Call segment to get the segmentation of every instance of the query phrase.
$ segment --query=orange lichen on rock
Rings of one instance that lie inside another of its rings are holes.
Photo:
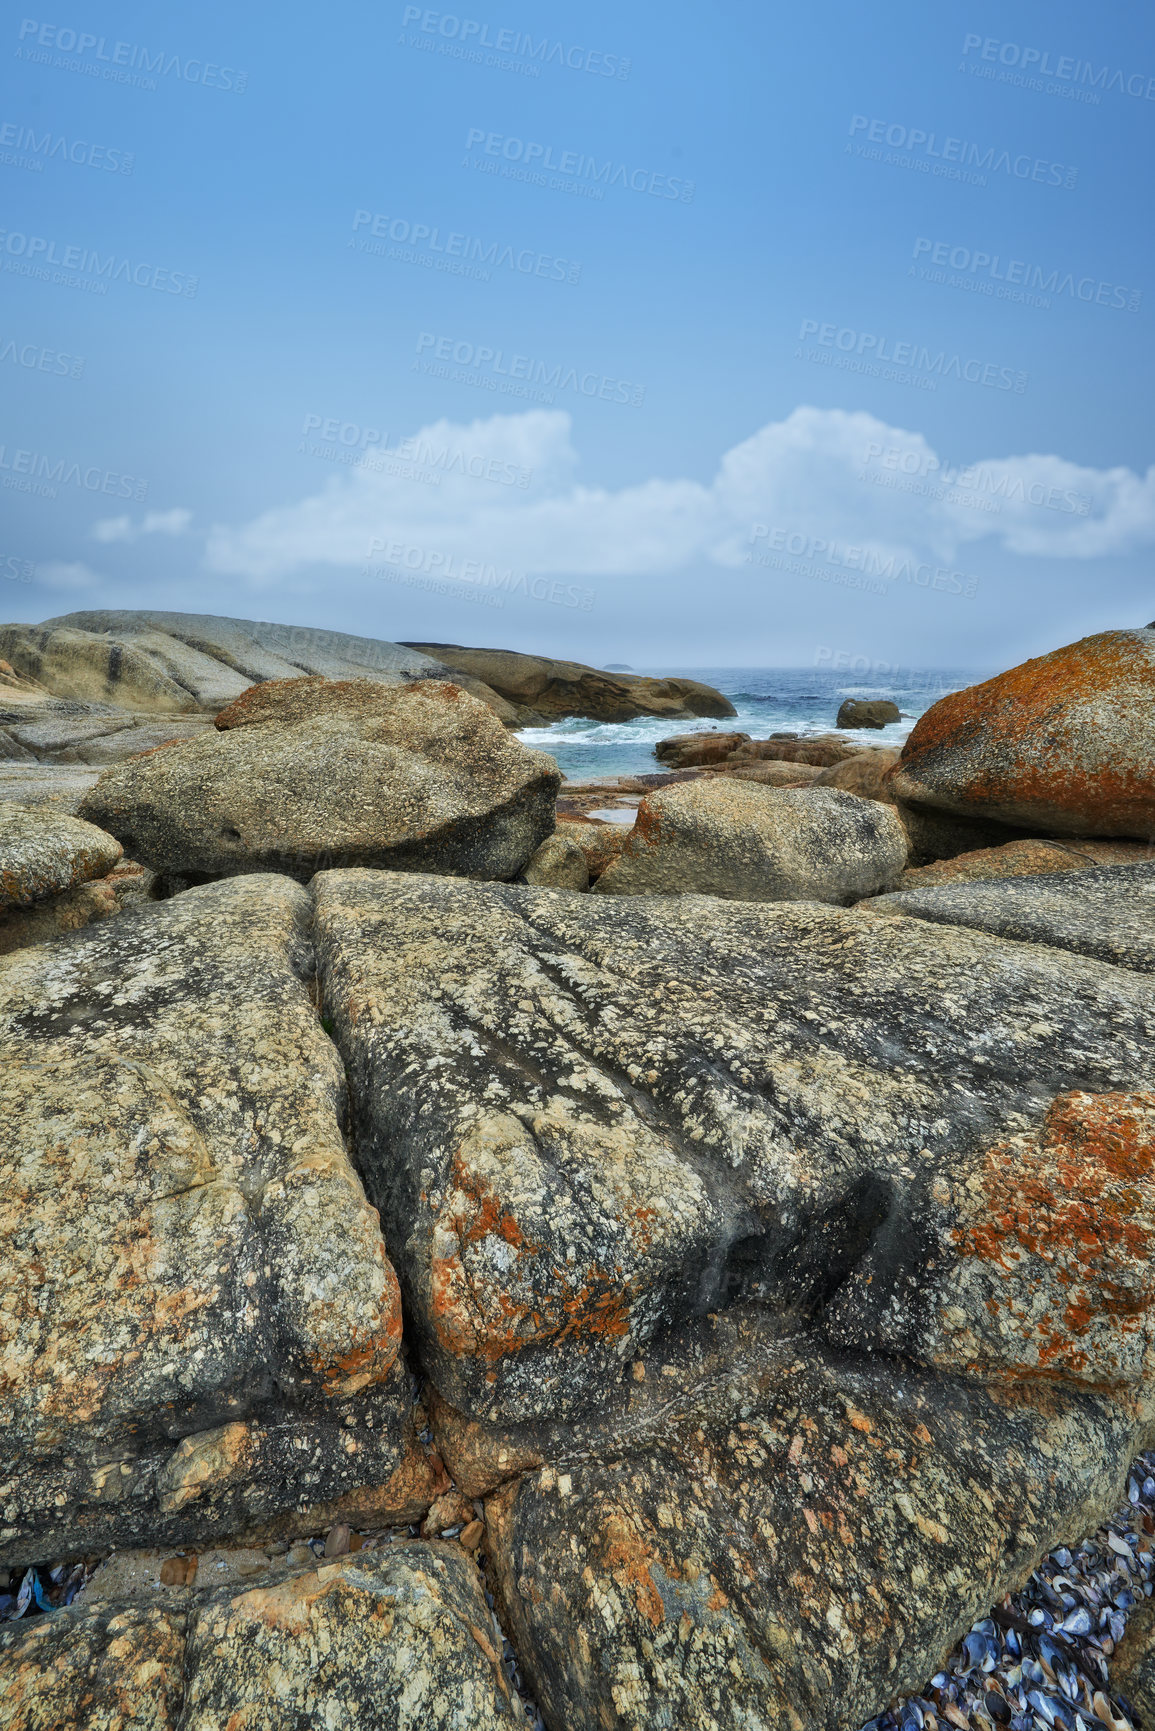
[[[635,1526],[625,1514],[610,1513],[602,1526],[601,1566],[622,1589],[632,1592],[639,1614],[656,1630],[665,1619],[665,1609],[651,1572],[654,1555]]]
[[[968,1284],[997,1334],[1008,1334],[1028,1349],[1019,1369],[1068,1376],[1106,1386],[1137,1379],[1151,1329],[1155,1288],[1155,1093],[1094,1095],[1073,1092],[1055,1099],[1037,1138],[1018,1137],[987,1150],[980,1177],[979,1203],[949,1235],[962,1265],[983,1265],[978,1291]],[[986,1360],[986,1329],[978,1326],[980,1363]]]
[[[1145,836],[1155,833],[1155,797],[1150,770],[1152,747],[1152,700],[1155,695],[1155,631],[1108,631],[1026,662],[987,681],[941,698],[916,724],[904,746],[901,760],[888,777],[888,787],[900,799],[1017,822],[1043,821],[1067,833]]]

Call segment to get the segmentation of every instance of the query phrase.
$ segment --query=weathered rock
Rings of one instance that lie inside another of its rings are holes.
[[[348,1557],[246,1592],[214,1595],[200,1605],[190,1624],[182,1731],[220,1731],[220,1727],[262,1726],[279,1731],[317,1723],[344,1731],[405,1731],[424,1725],[459,1731],[513,1731],[525,1713],[510,1692],[501,1664],[501,1641],[475,1568],[458,1546],[416,1543]]]
[[[730,701],[712,687],[687,678],[657,678],[593,668],[579,663],[503,650],[470,648],[449,644],[411,643],[403,647],[420,652],[448,668],[461,671],[480,680],[525,713],[526,723],[576,715],[606,722],[619,722],[646,715],[676,717],[693,715],[723,717],[737,713]]]
[[[32,945],[48,942],[118,914],[128,907],[153,898],[156,888],[156,874],[132,861],[121,861],[109,874],[57,895],[46,897],[30,906],[0,910],[0,956]]]
[[[896,801],[895,806],[908,836],[911,867],[916,867],[983,849],[1000,847],[1012,840],[1037,840],[1027,832],[1007,825]],[[883,799],[894,796],[892,784],[885,776],[878,796]]]
[[[757,1317],[720,1317],[702,1324],[703,1340],[688,1349],[678,1341],[636,1366],[643,1378],[607,1417],[599,1438],[549,1436],[547,1465],[497,1489],[486,1501],[489,1555],[505,1624],[550,1726],[582,1731],[665,1725],[719,1731],[788,1726],[791,1731],[845,1731],[926,1682],[957,1635],[1028,1574],[1042,1551],[1096,1519],[1117,1495],[1136,1427],[1124,1410],[1103,1397],[1045,1383],[1024,1399],[1011,1388],[919,1373],[888,1361],[827,1353]]]
[[[334,679],[369,678],[392,684],[441,674],[439,664],[409,649],[387,642],[318,629],[205,615],[146,610],[91,610],[61,616],[37,625],[0,626],[0,651],[21,675],[39,681],[57,696],[117,703],[130,710],[217,711],[254,682],[316,673]]]
[[[657,895],[696,893],[752,901],[811,900],[845,904],[895,884],[907,861],[907,839],[893,808],[834,790],[764,788],[726,779],[678,785],[645,798],[621,855],[597,880],[596,894]]]
[[[738,746],[728,761],[735,765],[747,762],[773,761],[809,765],[825,768],[858,754],[863,749],[859,743],[839,734],[825,734],[796,739],[771,737],[764,740],[753,740]]]
[[[0,1121],[3,1125],[0,1241],[7,1295],[0,1313],[0,1481],[5,1485],[0,1564],[132,1544],[197,1542],[210,1534],[369,1516],[409,1519],[431,1499],[438,1474],[415,1442],[407,1372],[398,1358],[401,1324],[398,1288],[371,1208],[344,1149],[344,1072],[312,1004],[308,895],[286,878],[251,877],[204,887],[0,961]]]
[[[890,1247],[875,1241],[827,1308],[822,1328],[835,1345],[894,1354],[948,1371],[994,1379],[1049,1379],[1133,1398],[1146,1424],[1155,1413],[1155,1093],[1063,1094],[1053,1102],[1042,1123],[964,1158],[950,1175],[936,1173],[923,1198],[907,1200],[919,1231],[911,1234],[910,1261],[922,1264],[914,1281]]]
[[[1045,945],[1140,972],[1155,972],[1155,862],[1007,879],[994,882],[962,882],[889,894],[875,899],[874,907],[921,920],[970,927],[1023,943]]]
[[[355,864],[508,879],[516,873],[554,827],[554,801],[560,778],[554,759],[513,739],[486,707],[452,685],[426,682],[398,687],[356,681],[311,683],[308,693],[284,685],[267,701],[257,692],[229,713],[248,721],[110,769],[85,798],[81,812],[119,836],[132,855],[159,871],[189,879],[274,870],[305,879],[323,865]],[[280,702],[289,702],[292,721],[277,719]]]
[[[575,844],[582,854],[590,880],[595,879],[622,853],[629,832],[626,825],[572,816],[559,812],[557,834]]]
[[[880,748],[861,751],[817,772],[815,785],[836,787],[863,797],[896,803],[884,781],[887,772],[899,762],[900,750]]]
[[[847,698],[840,706],[836,720],[836,728],[882,728],[901,719],[899,707],[891,700],[866,700]]]
[[[408,1731],[423,1725],[450,1731],[512,1731],[525,1716],[502,1673],[500,1639],[476,1570],[458,1546],[411,1543],[329,1562],[305,1571],[274,1570],[262,1584],[188,1595],[181,1611],[128,1601],[89,1606],[83,1601],[49,1618],[0,1633],[0,1728],[83,1727],[88,1731],[176,1731],[257,1731],[294,1731],[313,1725],[345,1731]]]
[[[660,1329],[739,1301],[764,1307],[790,1327],[818,1317],[875,1241],[917,1275],[926,1189],[938,1173],[949,1183],[968,1157],[1040,1126],[1057,1093],[1130,1091],[1147,1085],[1155,1014],[1148,980],[1120,968],[958,927],[929,928],[877,907],[759,906],[701,898],[570,898],[525,888],[353,871],[322,874],[315,885],[323,1002],[349,1069],[362,1174],[382,1217],[423,1361],[443,1399],[467,1417],[521,1421],[598,1410],[610,1388]]]
[[[74,814],[84,796],[99,778],[100,771],[69,766],[59,767],[25,763],[0,762],[0,800],[28,806],[45,806],[51,809]]]
[[[996,847],[976,850],[905,871],[897,889],[904,890],[958,882],[982,881],[1090,868],[1101,862],[1071,842],[1033,839],[1008,842]],[[1116,843],[1110,845],[1123,857],[1101,863],[1145,863],[1151,856],[1145,843]]]
[[[677,770],[725,762],[738,747],[750,741],[751,735],[740,732],[700,731],[668,737],[658,742],[654,748],[654,755],[659,761]]]
[[[113,836],[94,825],[67,814],[33,809],[13,802],[0,802],[0,911],[30,904],[109,873],[124,853],[120,843]]]
[[[899,800],[1062,834],[1153,838],[1155,829],[1155,629],[1111,631],[1083,639],[939,701],[920,718],[907,741],[890,782]]]
[[[1144,1726],[1155,1724],[1155,1601],[1141,1598],[1129,1614],[1123,1639],[1117,1646],[1111,1662],[1112,1693],[1123,1695],[1134,1709],[1137,1721]]]
[[[176,738],[193,738],[210,725],[208,718],[176,713],[164,716],[140,714],[108,704],[67,699],[53,699],[37,704],[24,703],[18,709],[0,708],[0,760],[7,762],[54,764],[77,763],[100,765],[117,762]]]
[[[795,787],[815,785],[826,772],[816,766],[784,761],[768,761],[751,763],[740,763],[735,767],[728,765],[723,766],[726,774],[734,780],[750,781],[761,785],[775,787]]]
[[[80,1602],[53,1615],[0,1628],[0,1731],[177,1731],[184,1690],[182,1672],[185,1643],[185,1618],[181,1610],[152,1605],[106,1604],[90,1607]]]
[[[548,836],[531,857],[523,869],[523,877],[527,883],[540,887],[584,892],[589,888],[590,872],[583,849],[563,830]]]

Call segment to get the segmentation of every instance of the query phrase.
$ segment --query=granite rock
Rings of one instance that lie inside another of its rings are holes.
[[[621,856],[598,878],[595,894],[658,895],[697,893],[749,901],[814,900],[843,905],[896,884],[907,860],[907,838],[892,807],[831,789],[759,787],[727,778],[676,785],[644,798]]]
[[[195,882],[208,877],[275,870],[306,880],[323,865],[367,865],[509,879],[554,827],[554,802],[560,778],[554,759],[515,740],[485,706],[453,685],[425,682],[397,687],[353,681],[308,683],[307,693],[290,682],[266,699],[260,687],[229,712],[230,726],[109,769],[85,798],[81,811],[119,836],[133,856],[158,871]],[[280,720],[281,703],[288,703],[290,719]]]
[[[63,813],[34,809],[15,802],[0,801],[0,911],[33,903],[108,874],[122,857],[123,847],[112,835],[92,824]]]
[[[1155,861],[1127,865],[1099,866],[1075,873],[1067,870],[993,881],[956,882],[901,891],[876,898],[872,905],[918,920],[966,926],[1025,944],[1043,945],[1141,972],[1155,972]]]
[[[640,716],[678,717],[695,715],[724,717],[735,714],[734,706],[717,690],[696,680],[676,677],[658,678],[594,668],[580,663],[498,649],[469,648],[453,644],[415,643],[406,645],[451,669],[479,679],[519,711],[524,726],[575,715],[606,722],[621,722]]]
[[[890,777],[893,792],[904,801],[1058,834],[1155,838],[1155,628],[1104,632],[1029,661],[980,684],[944,697],[921,716],[903,747],[901,762]]]
[[[345,1152],[343,1067],[313,1008],[308,895],[288,879],[255,876],[197,889],[0,961],[0,1119],[5,1125],[0,1233],[7,1292],[0,1313],[0,1563],[124,1544],[174,1543],[288,1523],[344,1503],[394,1511],[423,1507],[437,1474],[415,1442],[409,1377],[400,1359],[400,1298],[375,1215]]]

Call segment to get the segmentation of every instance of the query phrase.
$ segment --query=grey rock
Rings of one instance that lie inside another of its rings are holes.
[[[344,1149],[344,1072],[313,1008],[308,895],[288,879],[255,876],[204,887],[0,960],[1,1253],[7,1298],[0,1312],[0,1482],[5,1484],[0,1564],[132,1544],[195,1542],[216,1534],[328,1519],[422,1508],[436,1475],[414,1438],[397,1287],[374,1214]]]
[[[209,725],[209,719],[178,714],[167,716],[142,715],[103,703],[60,699],[0,709],[0,762],[55,764],[105,764],[122,760],[175,738],[191,738]]]
[[[0,626],[0,654],[27,678],[38,680],[58,696],[116,702],[129,710],[217,711],[254,682],[316,673],[331,678],[371,678],[390,685],[444,673],[439,664],[418,652],[387,642],[314,628],[159,610],[86,610],[48,620],[37,626]]]
[[[467,1416],[508,1421],[588,1412],[663,1327],[742,1301],[763,1306],[790,1322],[819,1316],[876,1239],[901,1302],[913,1303],[923,1281],[920,1245],[937,1220],[931,1180],[950,1182],[969,1156],[1041,1124],[1058,1094],[1135,1090],[1149,1077],[1155,1010],[1147,979],[1097,962],[956,927],[930,928],[869,906],[848,911],[812,904],[753,905],[701,897],[592,899],[413,875],[344,871],[318,876],[316,925],[323,1003],[350,1074],[361,1169],[401,1277],[413,1336],[441,1396]]]
[[[70,815],[11,802],[0,802],[0,912],[16,906],[24,906],[109,873],[122,856],[121,843],[104,830]]]
[[[920,920],[970,927],[1024,943],[1044,945],[1142,972],[1155,972],[1155,866],[1154,862],[1101,867],[1075,872],[1063,871],[995,881],[971,881],[910,890],[878,897],[872,905]]]
[[[71,766],[42,766],[31,762],[15,763],[0,761],[0,800],[30,806],[45,806],[74,815],[83,797],[99,778],[99,770]]]
[[[242,699],[229,726],[110,769],[87,795],[80,810],[120,837],[131,855],[164,874],[190,879],[274,870],[306,880],[322,866],[353,864],[511,878],[552,830],[559,773],[554,759],[524,746],[509,734],[488,708],[455,686],[430,682],[393,687],[363,682],[296,681],[277,687],[289,718],[256,696]]]
[[[681,783],[647,796],[639,806],[637,821],[619,858],[597,879],[595,894],[658,895],[697,893],[749,901],[814,900],[843,905],[896,884],[907,860],[907,839],[893,807],[833,789],[775,788],[723,778]]]

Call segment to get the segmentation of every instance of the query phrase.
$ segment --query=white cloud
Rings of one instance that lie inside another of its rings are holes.
[[[192,512],[184,508],[174,508],[167,511],[146,513],[139,524],[135,525],[128,514],[119,517],[101,520],[95,523],[91,531],[93,538],[103,543],[135,541],[140,535],[158,533],[176,537],[185,533],[192,519]]]
[[[988,537],[1015,554],[1078,559],[1131,552],[1155,541],[1155,471],[1095,470],[1054,455],[978,458],[960,467],[935,451],[922,434],[887,425],[869,413],[801,407],[724,453],[712,482],[657,478],[616,490],[581,485],[568,413],[542,410],[461,424],[440,421],[414,434],[405,457],[375,452],[294,505],[272,509],[238,528],[218,527],[205,552],[209,569],[262,582],[316,562],[351,568],[365,563],[372,541],[394,544],[444,559],[477,560],[537,573],[595,576],[673,573],[695,562],[735,568],[747,561],[753,528],[858,545],[886,557],[955,559],[966,545]],[[479,472],[516,473],[516,480],[478,478]]]

